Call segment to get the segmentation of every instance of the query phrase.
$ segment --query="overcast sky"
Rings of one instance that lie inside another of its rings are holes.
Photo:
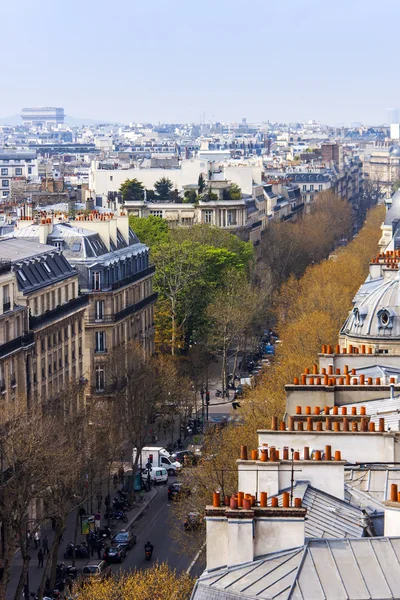
[[[353,122],[380,123],[385,121],[387,108],[400,106],[399,50],[400,0],[53,0],[3,0],[0,11],[1,37],[0,117],[19,113],[23,106],[62,106],[69,116],[120,121],[199,122],[204,111],[206,121],[232,121],[246,117],[248,121],[303,121],[311,118],[332,124]]]

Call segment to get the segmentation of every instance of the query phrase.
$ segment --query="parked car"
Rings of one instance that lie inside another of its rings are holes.
[[[186,531],[190,531],[195,530],[201,527],[202,522],[200,514],[197,510],[192,512],[188,513],[187,517],[185,518],[183,524],[185,532]]]
[[[111,577],[111,569],[109,565],[103,560],[95,560],[97,561],[92,560],[85,565],[82,570],[82,577],[90,579],[103,579]]]
[[[155,484],[167,483],[168,479],[168,473],[166,469],[158,467],[154,467],[150,469],[150,478],[154,483]],[[143,479],[145,480],[147,479],[148,471],[147,469],[144,469],[142,475]]]
[[[116,545],[108,546],[104,549],[103,558],[107,563],[116,562],[122,563],[126,555],[126,548],[121,544]]]
[[[181,483],[180,482],[176,482],[171,484],[170,484],[168,488],[168,501],[179,501],[181,498],[186,497],[190,495],[191,491]]]
[[[191,466],[197,464],[198,458],[194,452],[187,450],[181,450],[183,451],[178,451],[172,454],[173,458],[184,466]]]
[[[123,546],[126,550],[131,550],[132,546],[136,544],[136,535],[131,533],[131,532],[123,530],[117,534],[113,537],[112,542],[114,544]]]

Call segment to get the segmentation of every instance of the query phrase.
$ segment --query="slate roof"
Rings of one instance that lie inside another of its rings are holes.
[[[382,538],[311,540],[304,546],[266,556],[258,560],[234,567],[219,569],[202,575],[197,582],[191,600],[229,600],[234,599],[290,600],[359,600],[363,599],[382,600],[400,598],[400,538]]]
[[[0,258],[11,260],[12,268],[16,273],[17,277],[18,288],[25,294],[65,279],[77,275],[77,271],[71,266],[63,255],[52,246],[41,244],[37,242],[11,238],[0,240]]]
[[[361,524],[361,519],[363,516],[363,512],[360,508],[353,506],[349,503],[311,486],[308,482],[297,481],[293,491],[294,497],[302,497],[302,506],[307,508],[307,518],[305,522],[305,538],[354,538],[363,537],[364,530]],[[278,497],[279,506],[282,506],[282,493]]]
[[[371,421],[378,425],[381,417],[385,417],[385,430],[400,431],[400,396],[373,400],[344,405],[349,409],[354,406],[358,408],[364,406],[366,410],[366,414],[371,416]],[[357,369],[356,374],[365,373],[366,376],[374,378],[381,377],[383,381],[388,383],[391,377],[397,377],[397,381],[400,381],[400,370],[393,367],[388,367],[373,366],[363,369]],[[352,411],[348,410],[349,414]],[[358,414],[361,412],[358,409]]]

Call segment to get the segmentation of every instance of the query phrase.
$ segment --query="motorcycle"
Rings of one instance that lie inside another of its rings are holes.
[[[113,501],[112,507],[114,510],[127,511],[131,510],[134,507],[127,501],[119,500],[115,498]]]
[[[145,546],[145,559],[148,561],[150,561],[152,557],[153,547],[151,546]]]
[[[222,397],[222,391],[218,389],[215,392],[215,396],[218,398]]]
[[[124,512],[122,511],[111,511],[104,516],[107,518],[109,518],[108,517],[113,520],[121,520],[125,523],[129,522],[128,521],[128,518]]]
[[[99,537],[104,538],[102,539],[109,538],[111,541],[112,536],[111,529],[107,526],[105,526],[101,528],[100,527],[98,531]]]
[[[83,543],[76,546],[75,549],[75,557],[78,558],[87,558],[89,554],[87,544],[83,542]],[[73,543],[68,543],[66,550],[64,553],[64,558],[68,559],[73,557],[74,545]]]
[[[57,580],[62,579],[66,579],[64,578],[69,577],[72,579],[76,579],[78,574],[78,571],[76,567],[71,566],[67,566],[63,563],[58,563],[56,569],[56,576]]]

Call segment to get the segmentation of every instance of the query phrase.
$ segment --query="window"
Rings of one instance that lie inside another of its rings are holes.
[[[163,216],[163,211],[161,210],[150,210],[150,215],[162,218]]]
[[[110,175],[110,181],[113,181],[113,177],[114,176]]]
[[[323,185],[321,184],[319,184],[318,189],[318,191],[322,191],[323,189]]]
[[[100,290],[101,288],[101,273],[99,272],[92,272],[92,289],[95,290]]]
[[[28,175],[31,175],[32,173],[32,167],[28,167]]]
[[[8,174],[8,168],[1,168],[1,176],[7,176]]]
[[[314,190],[314,185],[312,184],[310,184],[310,192],[313,192]]]
[[[16,168],[15,172],[16,176],[22,176],[22,168]]]
[[[3,311],[7,311],[10,310],[11,306],[9,291],[9,285],[4,285],[3,288]]]
[[[98,320],[103,320],[104,316],[104,300],[97,300],[95,304],[95,319]]]
[[[9,180],[2,180],[2,187],[9,187]]]
[[[236,215],[237,210],[228,210],[227,213],[227,225],[235,225],[237,224]]]
[[[95,332],[95,352],[99,353],[100,352],[106,352],[106,332],[102,331],[97,331],[99,332]]]
[[[313,202],[314,200],[314,194],[310,194],[310,202]]]
[[[307,185],[305,184],[303,184],[303,192],[307,191]]]
[[[96,368],[95,374],[96,380],[95,385],[97,393],[98,392],[104,391],[105,387],[105,374],[104,369],[102,366],[98,365]]]
[[[63,249],[63,241],[56,241],[55,244],[55,248],[56,246],[57,250],[62,251]]]
[[[7,191],[3,191],[2,194],[3,197],[7,197],[9,194],[9,192]]]
[[[211,210],[203,210],[203,222],[207,224],[211,224],[212,222],[212,215],[213,211]]]

